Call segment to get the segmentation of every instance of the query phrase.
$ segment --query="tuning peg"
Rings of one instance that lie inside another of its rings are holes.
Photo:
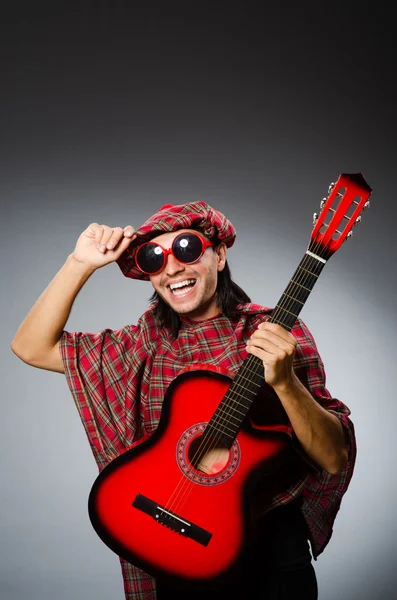
[[[320,208],[323,209],[326,203],[327,199],[328,198],[323,198],[320,203]]]
[[[356,219],[354,225],[355,226],[359,224],[360,222],[361,224],[362,218],[360,214]]]
[[[335,182],[331,182],[328,188],[328,194],[332,194],[331,193],[333,190],[335,186]]]
[[[353,236],[353,231],[350,231],[347,233],[347,237],[346,235],[345,241],[349,239]]]
[[[370,207],[370,202],[371,201],[367,200],[363,207],[363,211],[364,210]]]
[[[318,215],[315,211],[315,213],[313,213],[313,225],[315,225],[318,219]]]

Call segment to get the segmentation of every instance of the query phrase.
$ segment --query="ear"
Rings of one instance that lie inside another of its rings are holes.
[[[215,251],[217,255],[217,268],[218,272],[223,270],[225,266],[226,260],[227,245],[223,242],[221,242],[215,249]]]

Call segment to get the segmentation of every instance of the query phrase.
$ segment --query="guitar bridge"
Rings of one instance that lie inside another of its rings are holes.
[[[150,516],[160,524],[167,527],[176,533],[191,539],[204,546],[207,546],[213,534],[204,529],[157,504],[157,503],[138,493],[132,504],[132,506]]]

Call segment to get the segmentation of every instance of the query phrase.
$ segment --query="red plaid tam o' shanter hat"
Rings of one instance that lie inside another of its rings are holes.
[[[142,243],[152,238],[154,233],[160,235],[164,233],[176,231],[180,229],[199,228],[210,239],[214,239],[225,243],[227,247],[231,247],[235,241],[236,233],[234,226],[223,214],[203,201],[198,201],[181,205],[164,205],[161,209],[148,219],[144,223],[140,228],[136,230],[137,237],[119,258],[116,262],[125,276],[134,279],[149,280],[149,276],[143,273],[136,267],[135,260],[136,249]]]

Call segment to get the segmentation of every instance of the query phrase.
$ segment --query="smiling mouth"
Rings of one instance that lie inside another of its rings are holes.
[[[171,294],[176,297],[182,297],[190,293],[194,288],[197,282],[197,280],[187,280],[185,284],[181,286],[173,288],[170,287],[172,286],[168,286],[168,288]]]

